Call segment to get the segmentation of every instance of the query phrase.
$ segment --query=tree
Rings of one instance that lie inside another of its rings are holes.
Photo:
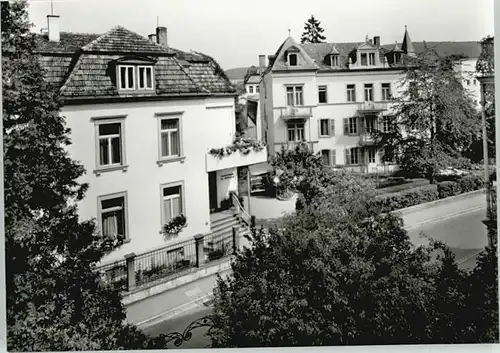
[[[408,67],[401,83],[402,91],[400,95],[394,99],[394,123],[390,132],[386,133],[376,133],[376,138],[380,147],[385,150],[384,160],[397,156],[402,170],[413,173],[422,174],[432,182],[437,171],[442,168],[453,166],[461,167],[464,162],[463,154],[480,133],[480,122],[469,95],[461,83],[461,78],[456,72],[456,63],[464,58],[454,56],[440,57],[433,51],[427,50],[418,61],[417,65]]]
[[[323,34],[324,30],[321,26],[319,20],[315,19],[314,15],[310,15],[312,16],[305,22],[304,31],[301,37],[301,43],[323,43],[326,38]]]
[[[119,244],[121,240],[108,238],[97,232],[93,221],[79,221],[75,203],[83,198],[87,185],[78,183],[78,179],[85,172],[83,167],[69,157],[66,148],[70,144],[69,131],[65,126],[64,117],[59,115],[60,103],[57,90],[44,81],[44,73],[34,52],[35,36],[30,31],[26,2],[1,2],[2,24],[3,136],[4,144],[7,321],[7,349],[17,351],[123,349],[154,347],[156,343],[131,325],[124,325],[125,313],[119,292],[104,284],[94,267],[101,257]]]
[[[476,342],[495,342],[499,329],[493,322],[495,312],[490,309],[497,304],[496,292],[473,291],[469,281],[475,281],[474,276],[458,269],[453,254],[443,243],[431,242],[431,246],[415,248],[412,244],[400,218],[394,215],[375,215],[361,222],[351,215],[338,217],[333,223],[328,218],[335,213],[316,208],[316,213],[311,214],[298,211],[296,217],[289,217],[279,229],[273,228],[266,232],[252,229],[252,247],[238,254],[232,266],[232,275],[225,280],[219,277],[215,291],[214,309],[211,317],[213,325],[208,332],[215,348],[340,345],[459,343]],[[488,259],[488,275],[481,276],[484,289],[496,288],[496,273],[491,272],[496,263]],[[328,197],[333,203],[341,190]],[[481,318],[480,314],[487,314],[487,319]]]

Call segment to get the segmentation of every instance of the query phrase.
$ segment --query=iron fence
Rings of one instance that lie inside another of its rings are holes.
[[[191,267],[195,267],[197,263],[196,244],[195,238],[189,240],[168,246],[164,248],[148,252],[135,257],[135,281],[137,286],[164,278],[183,271]]]
[[[229,234],[212,233],[204,237],[204,244],[205,262],[210,262],[230,255],[234,253],[234,243],[233,234],[229,233]]]
[[[122,291],[126,291],[128,287],[127,276],[127,265],[126,260],[121,260],[113,263],[98,267],[97,269],[101,274],[102,279],[108,284],[112,285],[115,288]]]

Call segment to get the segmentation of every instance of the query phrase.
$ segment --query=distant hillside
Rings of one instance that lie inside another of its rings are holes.
[[[230,80],[243,80],[246,73],[248,69],[248,67],[238,67],[240,68],[236,68],[225,70],[226,75],[227,75]]]

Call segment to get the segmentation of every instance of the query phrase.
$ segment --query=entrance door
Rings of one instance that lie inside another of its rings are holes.
[[[209,172],[208,174],[209,190],[209,198],[210,212],[216,212],[214,211],[218,208],[217,199],[217,177],[216,172]]]

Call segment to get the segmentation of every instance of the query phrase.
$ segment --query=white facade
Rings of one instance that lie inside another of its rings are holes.
[[[127,242],[104,259],[103,264],[122,259],[124,255],[133,252],[137,254],[164,246],[177,240],[185,240],[197,234],[209,233],[210,229],[209,172],[216,171],[217,189],[217,203],[228,197],[229,191],[237,191],[238,184],[236,166],[265,161],[265,157],[254,156],[252,161],[236,156],[220,165],[212,161],[213,157],[207,153],[212,148],[218,148],[232,144],[235,134],[234,97],[191,99],[186,100],[83,105],[66,105],[62,112],[71,131],[72,144],[69,148],[71,157],[81,162],[88,172],[79,181],[89,183],[89,188],[84,199],[78,204],[81,220],[95,218],[102,228],[100,213],[102,208],[101,200],[109,196],[123,196],[125,200],[125,230]],[[122,165],[107,171],[99,171],[98,124],[108,122],[121,122]],[[182,211],[187,219],[187,226],[173,239],[162,234],[163,222],[163,187],[180,186]],[[160,159],[160,119],[179,119],[180,156],[164,160]]]
[[[476,66],[477,58],[469,58],[461,62],[460,68],[460,72],[462,75],[464,89],[465,88],[468,90],[478,109],[480,109],[481,98],[480,87],[479,81],[477,79],[477,75]]]

